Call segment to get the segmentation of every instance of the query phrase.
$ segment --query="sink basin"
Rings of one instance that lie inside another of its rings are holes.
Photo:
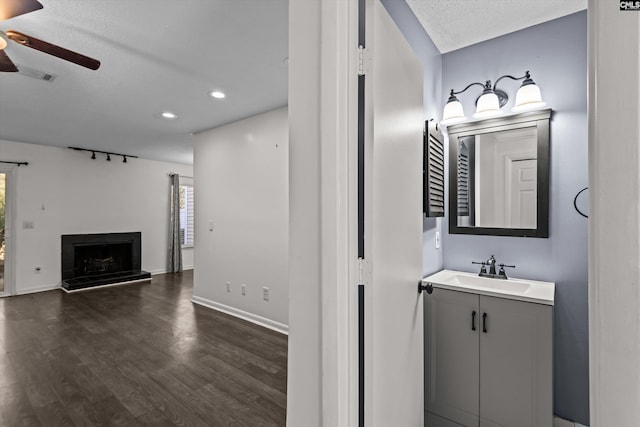
[[[454,274],[451,278],[452,283],[469,286],[480,286],[503,291],[522,293],[526,293],[530,287],[529,283],[511,279],[498,279],[487,277],[474,276],[458,274]]]
[[[499,279],[488,277],[482,277],[473,273],[449,270],[444,270],[422,279],[425,284],[429,283],[435,288],[441,288],[518,300],[538,303],[550,305],[554,305],[555,284],[551,282],[546,282],[523,279]]]

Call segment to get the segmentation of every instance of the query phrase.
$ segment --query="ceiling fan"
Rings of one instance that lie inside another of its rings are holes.
[[[17,67],[11,60],[4,50],[9,40],[76,64],[96,71],[100,66],[100,61],[47,42],[14,30],[8,30],[6,31],[0,31],[0,72],[16,72],[20,70]],[[43,8],[43,6],[38,0],[0,0],[0,21],[2,21]]]

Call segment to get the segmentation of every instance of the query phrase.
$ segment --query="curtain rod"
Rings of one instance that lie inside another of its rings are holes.
[[[194,179],[192,176],[188,176],[179,174],[179,173],[170,172],[166,174],[169,176],[173,175],[177,175],[181,177],[187,178]]]
[[[24,162],[8,161],[1,161],[0,159],[0,163],[9,164],[14,164],[18,166],[19,168],[21,165],[25,165],[25,166],[29,164],[28,162]]]

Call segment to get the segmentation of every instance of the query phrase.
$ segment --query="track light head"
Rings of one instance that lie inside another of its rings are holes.
[[[96,159],[96,153],[102,155],[106,155],[106,161],[111,161],[111,155],[117,156],[121,156],[123,159],[123,163],[127,163],[129,158],[138,158],[138,156],[126,154],[111,152],[104,151],[100,150],[91,149],[76,147],[67,147],[70,149],[77,151],[91,152],[91,159],[94,160]],[[4,0],[0,0],[0,4],[1,2]]]

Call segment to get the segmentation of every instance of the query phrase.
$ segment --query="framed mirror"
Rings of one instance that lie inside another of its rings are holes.
[[[449,233],[454,234],[467,234],[547,238],[549,234],[549,125],[551,110],[547,109],[449,126]]]

